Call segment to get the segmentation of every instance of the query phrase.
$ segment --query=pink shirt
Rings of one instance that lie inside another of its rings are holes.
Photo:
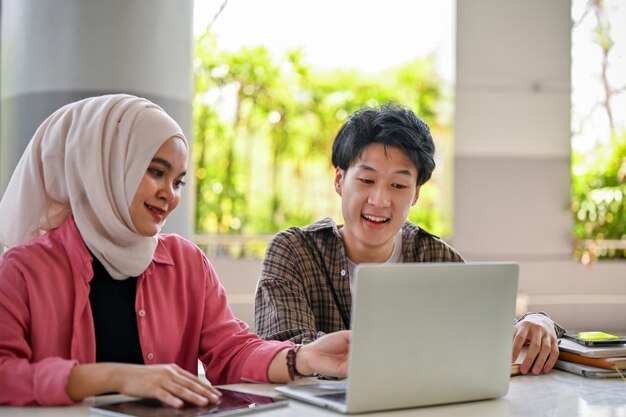
[[[90,282],[93,276],[91,255],[86,247],[71,216],[63,225],[34,240],[14,247],[0,256],[0,404],[23,405],[31,404],[56,405],[72,403],[65,390],[71,368],[78,363],[94,363],[96,356],[95,336],[89,298]],[[195,245],[179,236],[163,234],[158,237],[159,241],[152,262],[138,279],[135,305],[139,337],[145,364],[175,363],[196,375],[198,358],[204,363],[207,377],[213,384],[236,383],[246,380],[266,382],[269,363],[279,351],[290,346],[291,342],[267,342],[248,332],[248,326],[233,316],[228,306],[225,292],[207,258]]]

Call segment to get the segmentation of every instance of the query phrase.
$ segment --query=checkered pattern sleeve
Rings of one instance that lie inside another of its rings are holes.
[[[266,340],[290,340],[296,343],[308,343],[327,333],[345,329],[345,318],[349,321],[351,303],[350,280],[346,273],[348,267],[343,244],[336,232],[336,226],[329,218],[303,228],[293,227],[279,233],[269,243],[256,291],[255,304],[255,332]],[[463,258],[441,239],[424,231],[408,221],[403,227],[403,262],[463,262]]]
[[[440,238],[424,230],[409,222],[406,222],[403,227],[404,262],[464,262],[464,260],[458,252]]]
[[[311,294],[310,283],[320,281],[314,258],[303,242],[304,237],[298,228],[290,228],[276,235],[269,243],[256,290],[255,303],[255,331],[261,337],[268,340],[290,340],[296,343],[308,343],[326,333],[319,331],[315,313],[311,304],[311,299],[318,299],[320,294]],[[322,285],[313,285],[317,292],[329,291]]]

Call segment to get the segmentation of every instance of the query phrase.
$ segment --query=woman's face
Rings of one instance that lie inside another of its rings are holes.
[[[155,154],[139,185],[130,207],[130,213],[133,224],[139,234],[149,237],[156,235],[160,230],[167,216],[176,208],[180,201],[182,188],[186,171],[188,152],[185,142],[181,138],[172,137],[163,144]]]

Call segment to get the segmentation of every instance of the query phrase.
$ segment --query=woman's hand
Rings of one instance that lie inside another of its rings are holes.
[[[339,331],[333,333],[327,334],[311,343],[301,347],[296,358],[296,368],[298,372],[304,375],[318,374],[343,378],[347,376],[349,346],[351,331]],[[287,369],[286,358],[288,349],[284,349],[275,356],[270,365],[268,372],[269,380],[275,383],[283,383],[290,381]]]
[[[120,394],[133,396],[155,398],[172,407],[182,407],[184,401],[200,406],[218,402],[221,395],[217,389],[175,364],[168,365],[126,366],[114,378],[118,380]]]
[[[299,372],[304,375],[317,374],[342,378],[347,376],[348,366],[348,355],[351,331],[340,331],[333,333],[327,334],[311,343],[303,346],[299,351],[297,355],[296,367]]]
[[[136,365],[112,363],[91,364],[77,365],[71,371],[66,390],[72,400],[78,401],[90,396],[102,394],[109,392],[118,392],[125,395],[146,398],[155,398],[169,406],[179,408],[187,402],[200,406],[218,402],[221,396],[220,392],[209,384],[175,364],[157,365]]]

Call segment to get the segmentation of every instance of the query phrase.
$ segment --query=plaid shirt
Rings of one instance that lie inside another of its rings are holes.
[[[256,292],[255,307],[255,332],[263,338],[270,340],[290,340],[296,343],[308,343],[327,333],[345,329],[344,321],[350,321],[351,297],[348,262],[343,241],[333,219],[326,218],[305,227],[292,227],[278,234],[269,242]],[[464,262],[463,258],[443,240],[406,221],[402,228],[403,262]],[[335,300],[328,281],[332,283],[337,299]]]

